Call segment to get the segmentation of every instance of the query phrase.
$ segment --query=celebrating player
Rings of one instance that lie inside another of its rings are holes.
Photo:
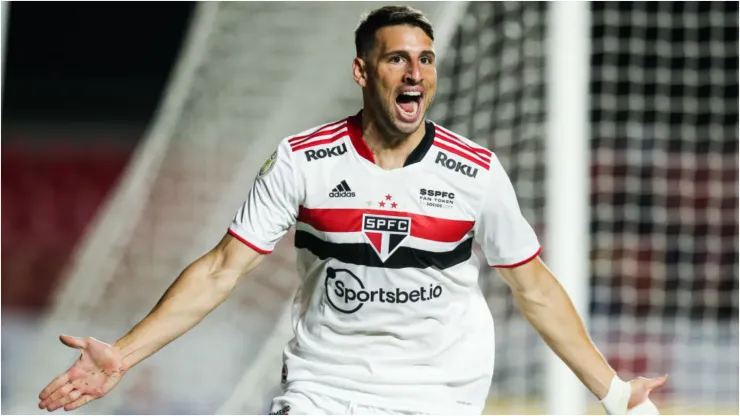
[[[285,138],[260,170],[226,234],[214,249],[187,266],[150,313],[127,334],[112,345],[90,338],[60,337],[63,344],[81,350],[81,356],[69,370],[52,381],[40,394],[40,408],[73,410],[108,393],[131,368],[190,329],[227,298],[241,277],[253,270],[292,226],[296,228],[295,239],[302,284],[294,299],[294,337],[285,348],[282,375],[283,392],[271,402],[273,414],[416,413],[481,414],[490,387],[494,361],[494,329],[490,312],[478,285],[479,261],[472,251],[474,242],[480,245],[488,265],[495,267],[510,287],[522,313],[554,351],[604,405],[608,413],[658,413],[648,398],[650,392],[664,384],[667,378],[622,381],[594,346],[566,293],[540,259],[540,245],[533,230],[521,215],[512,185],[494,153],[424,118],[436,91],[436,61],[431,23],[416,9],[394,6],[377,9],[364,18],[355,33],[356,54],[352,67],[354,81],[362,88],[363,109],[353,116]]]

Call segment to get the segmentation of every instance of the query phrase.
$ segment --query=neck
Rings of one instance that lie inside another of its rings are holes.
[[[408,157],[419,144],[423,138],[426,132],[425,124],[423,121],[417,130],[410,134],[390,132],[379,123],[377,117],[365,108],[362,112],[362,136],[372,153],[378,166],[388,170],[393,169],[402,168]]]

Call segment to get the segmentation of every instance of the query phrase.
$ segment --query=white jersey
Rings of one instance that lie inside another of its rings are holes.
[[[377,166],[361,134],[361,114],[286,138],[260,171],[245,202],[236,215],[228,232],[255,250],[268,254],[292,225],[296,227],[295,240],[302,285],[294,299],[294,337],[284,352],[283,381],[287,390],[310,391],[370,405],[402,410],[435,413],[481,413],[489,390],[494,366],[494,333],[492,317],[478,285],[479,263],[472,251],[474,241],[480,245],[490,266],[509,267],[527,262],[539,254],[540,246],[533,230],[521,214],[512,185],[497,158],[490,151],[431,122],[425,121],[426,134],[401,169],[387,171]]]

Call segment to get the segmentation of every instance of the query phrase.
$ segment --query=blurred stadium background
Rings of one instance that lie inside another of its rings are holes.
[[[381,3],[12,3],[3,22],[2,181],[2,413],[36,413],[36,393],[77,356],[55,340],[61,332],[113,341],[144,316],[183,267],[218,241],[259,167],[283,136],[348,115],[360,106],[360,93],[351,81],[352,33],[360,13]],[[670,373],[669,386],[655,398],[666,413],[738,414],[738,2],[607,2],[590,4],[590,259],[588,322],[595,341],[623,378]],[[437,28],[440,59],[438,95],[430,118],[496,151],[514,181],[524,213],[544,239],[546,232],[546,143],[549,4],[539,2],[408,3],[426,11]],[[291,336],[284,312],[297,284],[290,234],[235,294],[198,327],[132,371],[111,395],[82,409],[78,413],[128,414],[263,413],[278,386],[282,343]],[[545,347],[516,310],[504,284],[487,268],[481,278],[497,327],[496,366],[488,413],[542,413],[545,391]],[[589,411],[602,413],[591,399]]]

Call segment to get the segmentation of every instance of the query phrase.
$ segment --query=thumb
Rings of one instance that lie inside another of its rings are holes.
[[[66,346],[78,349],[82,349],[87,347],[87,342],[84,338],[79,338],[67,335],[60,335],[60,341]]]
[[[649,392],[650,391],[660,388],[667,382],[668,375],[667,374],[660,377],[652,379],[651,379],[647,386]]]

